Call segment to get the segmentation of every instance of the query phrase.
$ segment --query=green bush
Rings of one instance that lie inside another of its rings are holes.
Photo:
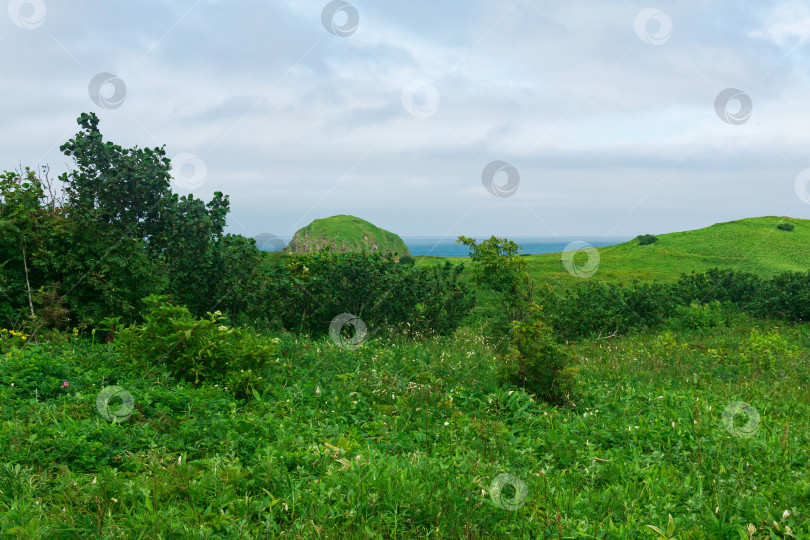
[[[650,234],[647,234],[643,235],[639,235],[637,238],[639,242],[639,245],[648,245],[654,243],[658,240],[656,236]]]
[[[790,232],[794,230],[794,225],[789,223],[779,223],[776,227],[777,229]]]
[[[520,386],[550,404],[562,405],[570,400],[574,391],[579,368],[572,366],[572,358],[566,349],[556,342],[551,328],[537,318],[533,317],[525,321],[513,321],[509,351],[503,358],[501,377],[507,382]]]
[[[311,254],[297,254],[289,257],[280,264],[265,268],[263,297],[266,318],[276,326],[292,331],[321,335],[328,332],[330,321],[340,313],[352,313],[363,320],[371,332],[408,327],[413,331],[448,335],[457,329],[475,303],[475,299],[469,287],[459,279],[464,265],[455,266],[448,262],[441,266],[422,267],[395,263],[393,258],[376,253],[335,253],[321,251]]]
[[[415,264],[415,260],[412,256],[406,255],[399,258],[399,263],[403,265],[412,266]]]
[[[794,357],[796,352],[780,333],[775,329],[767,333],[761,333],[756,329],[752,329],[750,336],[741,344],[740,351],[743,357],[753,368],[761,373],[765,373],[774,369],[778,364],[782,363],[786,360]]]
[[[133,368],[147,374],[154,366],[166,366],[174,376],[198,383],[204,381],[222,383],[237,396],[242,397],[250,395],[254,389],[263,393],[268,387],[268,368],[278,352],[278,339],[269,340],[240,328],[228,327],[222,323],[223,316],[218,312],[208,314],[208,318],[196,319],[186,307],[173,305],[167,301],[167,297],[152,295],[143,300],[149,307],[142,324],[130,326],[121,331],[115,343],[116,348],[121,352],[121,360]]]
[[[725,317],[720,301],[715,300],[706,304],[701,304],[695,301],[691,302],[688,306],[679,306],[675,307],[675,315],[668,320],[669,327],[675,330],[711,328],[719,326],[724,323]]]

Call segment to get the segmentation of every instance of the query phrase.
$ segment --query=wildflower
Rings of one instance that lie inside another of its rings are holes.
[[[789,510],[785,510],[782,515],[782,517],[783,519],[787,519],[791,514]]]
[[[321,390],[319,386],[317,387],[316,388],[316,392],[315,392],[317,396],[320,396],[321,394]]]
[[[752,524],[749,523],[748,527],[747,528],[749,535],[752,536],[756,531],[756,527]]]
[[[69,386],[69,383],[66,381],[65,380],[61,386],[63,387],[61,388],[65,388]]]
[[[445,421],[447,422],[444,422],[444,426],[449,426],[449,422]]]
[[[223,325],[219,325],[221,326],[218,326],[218,330],[221,331],[227,331],[227,326]]]

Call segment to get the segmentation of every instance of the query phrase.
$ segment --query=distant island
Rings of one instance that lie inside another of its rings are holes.
[[[316,252],[327,246],[331,246],[333,252],[366,252],[388,254],[396,256],[410,256],[410,252],[404,242],[398,235],[380,228],[367,221],[357,217],[348,215],[338,215],[317,220],[298,230],[283,251],[294,253],[309,253]]]

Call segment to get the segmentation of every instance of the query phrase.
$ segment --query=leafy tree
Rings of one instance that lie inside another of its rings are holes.
[[[469,255],[473,262],[473,274],[476,283],[493,292],[497,297],[497,310],[488,314],[490,334],[496,341],[496,346],[502,350],[508,343],[513,321],[523,321],[533,317],[534,286],[527,272],[527,263],[518,255],[521,250],[519,245],[505,238],[492,237],[480,243],[473,238],[459,236],[458,242],[469,247]]]

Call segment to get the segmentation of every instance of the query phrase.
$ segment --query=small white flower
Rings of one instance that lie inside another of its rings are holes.
[[[317,387],[316,388],[316,395],[319,396],[321,395],[321,390],[319,386]]]
[[[508,392],[509,397],[510,396],[515,392],[512,390]]]
[[[449,422],[444,422],[444,426],[449,426]]]
[[[752,524],[749,523],[748,527],[747,528],[749,535],[753,535],[756,531],[756,527]]]
[[[118,503],[118,500],[115,498],[111,498],[111,501],[115,503]]]
[[[673,429],[675,427],[675,423],[673,420],[672,425]]]
[[[782,517],[783,519],[787,519],[791,514],[789,510],[785,510],[782,515]]]

